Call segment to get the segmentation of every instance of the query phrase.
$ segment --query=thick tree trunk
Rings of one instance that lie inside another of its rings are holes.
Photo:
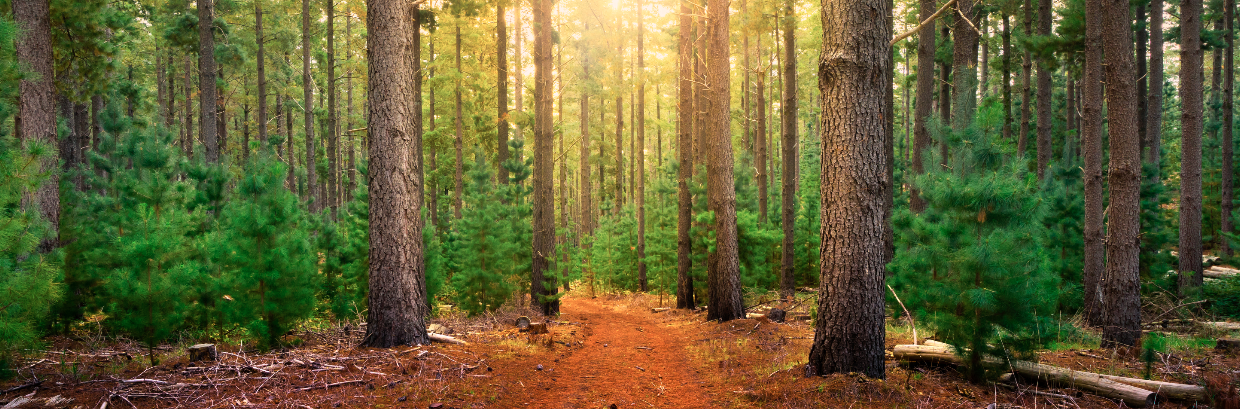
[[[456,157],[454,180],[455,185],[453,202],[454,216],[457,220],[462,217],[463,168],[463,120],[461,82],[460,77],[463,75],[461,61],[461,36],[460,21],[457,21],[455,29],[456,63],[457,78],[455,90],[455,133],[454,146]]]
[[[708,254],[708,305],[707,320],[728,321],[744,317],[739,268],[734,182],[733,175],[733,149],[731,144],[729,43],[729,0],[709,0],[707,11],[708,70],[705,84],[709,99],[708,116],[706,120],[705,148],[706,154],[708,209],[714,213],[714,229],[716,241],[714,251]]]
[[[1002,131],[1002,138],[1009,141],[1012,136],[1012,106],[1011,65],[1012,56],[1011,39],[1010,16],[1006,11],[999,10],[1002,15],[1003,30],[1002,39],[1002,50],[1003,54],[1002,61],[1002,87],[1003,99],[1004,119]],[[933,49],[930,55],[933,56]]]
[[[1181,48],[1180,92],[1182,104],[1181,115],[1181,176],[1179,250],[1179,286],[1182,295],[1190,294],[1203,283],[1201,255],[1202,251],[1201,232],[1202,180],[1201,145],[1203,102],[1202,84],[1203,80],[1201,41],[1202,15],[1202,0],[1182,0],[1181,5]]]
[[[1146,116],[1141,119],[1146,122],[1147,142],[1146,162],[1156,164],[1155,178],[1160,180],[1161,149],[1162,103],[1164,79],[1163,64],[1163,0],[1150,0],[1150,34],[1149,91]]]
[[[820,132],[824,152],[832,152],[833,160],[822,160],[822,209],[820,286],[814,339],[806,369],[807,376],[835,373],[859,372],[871,377],[884,378],[884,282],[886,257],[884,243],[886,159],[884,155],[885,112],[884,91],[891,85],[874,79],[885,78],[889,71],[891,30],[884,17],[892,11],[886,0],[857,0],[845,2],[824,2],[822,6],[823,48],[819,70],[819,86],[822,93],[822,117]]]
[[[1224,36],[1226,47],[1224,61],[1222,108],[1222,167],[1221,182],[1222,186],[1221,199],[1221,229],[1224,234],[1233,232],[1231,213],[1233,209],[1233,122],[1234,55],[1235,0],[1224,0]],[[1228,239],[1224,236],[1220,242],[1224,255],[1231,256],[1232,250]]]
[[[506,16],[503,1],[496,4],[496,24],[497,92],[497,108],[498,112],[497,139],[497,154],[496,158],[497,178],[500,183],[505,184],[509,183],[509,174],[503,163],[509,159],[508,144],[509,135],[508,114],[508,82],[507,39]],[[520,66],[518,60],[518,71]]]
[[[1084,211],[1084,250],[1083,279],[1084,307],[1087,324],[1096,327],[1104,325],[1103,315],[1101,282],[1105,269],[1104,214],[1102,162],[1103,158],[1102,138],[1102,108],[1103,104],[1102,73],[1101,4],[1096,2],[1086,2],[1086,30],[1083,80],[1081,85],[1083,118],[1081,130],[1084,168],[1083,185],[1085,198]]]
[[[638,70],[636,74],[637,90],[637,101],[634,106],[636,117],[634,124],[636,135],[637,146],[634,152],[636,163],[634,170],[637,181],[637,185],[633,193],[636,200],[638,231],[638,241],[637,246],[639,287],[642,292],[648,291],[646,256],[645,219],[645,186],[646,182],[645,147],[645,95],[644,22],[644,1],[639,0],[637,4],[638,34],[637,58]]]
[[[555,225],[553,179],[554,160],[553,155],[554,138],[551,107],[553,94],[551,78],[551,0],[533,0],[534,30],[535,100],[533,193],[534,197],[533,220],[533,257],[531,279],[532,304],[537,305],[542,314],[551,316],[559,313],[559,299],[543,298],[555,296],[558,286],[554,285],[554,275],[550,268],[555,252]]]
[[[314,133],[314,107],[313,82],[311,74],[310,26],[311,22],[310,11],[310,0],[302,0],[302,31],[301,35],[302,59],[303,102],[304,116],[303,120],[305,140],[305,166],[307,171],[306,194],[306,199],[311,202],[309,207],[312,212],[323,208],[317,181],[315,158],[317,145]],[[265,111],[262,94],[260,90],[259,108],[260,114],[258,126],[261,137],[265,143]]]
[[[257,116],[256,121],[258,137],[261,145],[260,150],[266,145],[268,137],[267,127],[268,117],[265,65],[265,42],[263,24],[263,0],[256,0],[254,4],[255,10],[255,40],[257,48],[256,55],[257,97]],[[303,35],[308,36],[308,28],[303,28]],[[312,106],[306,106],[307,111],[313,110]],[[312,85],[306,84],[307,89]],[[307,11],[303,6],[303,13]],[[307,67],[307,76],[310,74]],[[309,92],[306,97],[309,99]]]
[[[336,78],[335,39],[334,35],[335,5],[334,0],[329,0],[325,3],[326,19],[326,59],[327,77],[325,78],[327,95],[327,145],[328,173],[327,177],[328,193],[327,205],[333,218],[336,216],[341,201],[340,182],[339,138]],[[408,57],[408,49],[401,54]],[[413,115],[410,110],[408,115]]]
[[[931,138],[927,126],[932,114],[933,96],[935,88],[934,67],[934,58],[936,49],[935,40],[935,22],[930,22],[921,28],[918,35],[918,66],[917,89],[914,138],[914,146],[912,154],[912,171],[914,175],[919,175],[925,172],[923,155],[930,146]],[[924,21],[930,19],[937,9],[936,0],[920,0],[920,19]],[[920,213],[925,210],[926,204],[917,189],[912,189],[910,193],[910,210]]]
[[[382,348],[411,344],[425,344],[429,342],[425,325],[426,305],[421,213],[421,170],[412,155],[418,150],[417,130],[410,129],[413,115],[407,83],[414,81],[408,62],[410,30],[417,30],[406,2],[391,0],[369,0],[367,4],[369,117],[368,124],[371,140],[369,145],[370,239],[369,287],[367,329],[362,345]]]
[[[409,6],[409,18],[413,23],[412,28],[407,33],[408,40],[406,57],[412,88],[407,96],[409,132],[409,136],[413,144],[412,160],[414,168],[412,170],[418,182],[410,184],[413,196],[417,198],[417,206],[411,211],[417,214],[416,220],[418,235],[413,239],[422,241],[425,224],[421,212],[424,205],[426,173],[424,163],[424,139],[422,101],[423,80],[422,75],[421,30],[422,22],[419,6]],[[424,317],[432,311],[432,301],[429,297],[425,276],[424,255],[417,259],[422,263],[419,269],[424,277],[416,280],[416,290],[425,312]],[[421,248],[425,250],[425,242]]]
[[[692,274],[692,244],[690,233],[692,222],[692,199],[689,187],[694,165],[693,149],[693,140],[696,113],[694,87],[693,16],[689,0],[680,0],[678,48],[678,103],[677,152],[679,165],[677,179],[678,202],[677,223],[677,308],[691,309],[696,307]],[[582,185],[588,188],[588,182]],[[583,190],[583,195],[589,194]]]
[[[1139,264],[1140,240],[1140,187],[1141,167],[1137,126],[1135,74],[1128,2],[1124,0],[1104,0],[1102,5],[1101,22],[1103,48],[1107,59],[1103,65],[1106,84],[1110,156],[1109,175],[1110,200],[1107,231],[1107,267],[1102,279],[1104,324],[1102,342],[1136,346],[1141,336]],[[1181,255],[1186,253],[1181,245]],[[1199,249],[1196,257],[1200,263]]]
[[[795,295],[795,210],[797,181],[798,141],[796,120],[798,108],[796,65],[797,58],[795,38],[796,26],[796,18],[794,0],[784,0],[783,7],[783,45],[785,56],[782,62],[782,81],[783,91],[781,105],[781,147],[782,153],[781,184],[781,221],[783,232],[780,296],[786,300],[791,300]]]
[[[206,160],[211,163],[218,163],[220,159],[220,148],[216,107],[218,103],[216,81],[217,72],[214,51],[213,23],[214,19],[214,0],[196,0],[199,21],[198,28],[199,39],[198,62],[200,118],[199,122],[200,128],[199,132],[204,143]]]
[[[1052,124],[1051,102],[1052,88],[1051,69],[1047,61],[1039,59],[1038,66],[1037,85],[1037,176],[1039,180],[1043,180],[1050,162],[1052,154],[1051,138]],[[1038,15],[1038,35],[1047,36],[1051,34],[1052,17],[1051,0],[1039,0]]]

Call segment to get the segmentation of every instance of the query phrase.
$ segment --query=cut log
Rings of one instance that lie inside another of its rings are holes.
[[[543,322],[538,323],[531,323],[528,328],[529,333],[533,335],[534,334],[544,334],[548,333],[547,323]]]
[[[651,308],[651,312],[654,313],[659,313],[663,312],[668,311],[671,309],[669,308],[661,307],[659,308]]]
[[[1205,388],[1201,386],[1149,380],[1100,374],[1100,377],[1121,383],[1130,385],[1149,390],[1154,392],[1161,396],[1174,400],[1192,402],[1209,402]]]
[[[1156,394],[1148,390],[1104,378],[1098,374],[1073,370],[1024,361],[1010,361],[1009,365],[1016,373],[1029,378],[1037,379],[1050,384],[1075,388],[1108,398],[1121,401],[1131,407],[1146,407],[1153,404]],[[893,354],[896,359],[911,361],[926,361],[948,363],[959,365],[963,363],[963,359],[955,354],[955,348],[939,346],[897,345]],[[988,358],[984,361],[989,364],[1000,365],[1004,363],[996,358]]]
[[[529,328],[531,321],[528,317],[524,316],[520,316],[522,317],[517,318],[515,322],[515,326],[519,329],[524,330]]]
[[[749,319],[754,319],[767,316],[765,314],[757,313],[746,313],[746,318]]]
[[[927,346],[952,348],[952,346],[946,343],[935,340],[930,339],[926,339],[923,341],[923,345]]]
[[[783,323],[786,318],[786,311],[779,308],[773,308],[767,313],[767,317],[772,321],[779,323]]]
[[[190,362],[207,361],[215,361],[218,357],[218,353],[215,344],[196,344],[188,348],[187,350]]]
[[[1222,279],[1233,277],[1240,275],[1240,271],[1233,270],[1227,269],[1225,270],[1218,267],[1213,267],[1210,269],[1202,271],[1205,278]]]
[[[430,332],[440,334],[450,334],[452,331],[440,324],[436,324],[432,323],[427,326],[427,331]]]
[[[463,345],[467,345],[468,343],[462,340],[449,336],[441,334],[433,333],[428,333],[428,338],[433,342],[447,343],[452,344]]]
[[[1231,354],[1240,353],[1240,339],[1232,339],[1222,338],[1217,340],[1215,349],[1219,352],[1227,354]]]
[[[1232,268],[1221,266],[1212,266],[1209,270],[1214,270],[1222,273],[1229,274],[1240,274],[1240,270]]]

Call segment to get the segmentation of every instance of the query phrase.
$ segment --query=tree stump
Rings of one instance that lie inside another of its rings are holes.
[[[191,362],[204,361],[215,361],[218,357],[217,350],[215,344],[197,344],[188,348],[187,351],[189,355],[189,359]]]
[[[779,308],[773,308],[767,313],[767,317],[772,321],[779,323],[783,323],[786,318],[786,311]]]
[[[544,334],[548,333],[547,325],[544,321],[539,323],[530,323],[528,329],[531,334]]]
[[[1228,339],[1222,338],[1217,340],[1215,350],[1221,353],[1230,355],[1240,353],[1240,339]]]
[[[518,329],[525,330],[529,329],[531,324],[531,320],[526,316],[522,316],[516,319],[515,324]]]

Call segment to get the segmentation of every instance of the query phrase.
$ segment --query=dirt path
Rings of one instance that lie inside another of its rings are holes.
[[[547,398],[538,403],[547,408],[586,408],[607,407],[613,404],[620,408],[645,407],[710,408],[706,384],[695,372],[686,354],[687,332],[671,321],[665,322],[650,312],[608,305],[598,299],[566,298],[562,307],[560,320],[581,323],[579,330],[584,332],[584,345],[547,366],[547,373],[556,379],[557,385],[547,392]]]

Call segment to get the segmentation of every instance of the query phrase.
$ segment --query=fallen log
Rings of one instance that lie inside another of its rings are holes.
[[[1233,272],[1218,270],[1213,268],[1203,271],[1203,278],[1224,279],[1240,275],[1240,272]]]
[[[654,313],[658,313],[668,311],[670,310],[670,308],[662,307],[657,307],[655,308],[651,308],[651,312]]]
[[[469,344],[467,342],[453,337],[441,334],[433,333],[428,333],[428,338],[433,342],[448,343],[450,344],[465,345]]]
[[[1104,378],[1098,374],[1073,370],[1030,362],[1013,360],[1009,362],[1011,369],[1023,376],[1040,380],[1052,384],[1075,388],[1108,398],[1121,401],[1131,407],[1146,407],[1153,404],[1156,396],[1155,392]],[[963,364],[963,359],[955,354],[955,348],[939,346],[897,345],[893,353],[896,359],[911,361],[926,361],[948,363],[959,365]],[[1000,365],[1004,363],[998,359],[987,357],[985,363]]]
[[[1207,392],[1205,388],[1201,386],[1158,381],[1099,374],[1100,377],[1121,383],[1126,384],[1153,391],[1159,395],[1174,400],[1193,402],[1208,402]]]

